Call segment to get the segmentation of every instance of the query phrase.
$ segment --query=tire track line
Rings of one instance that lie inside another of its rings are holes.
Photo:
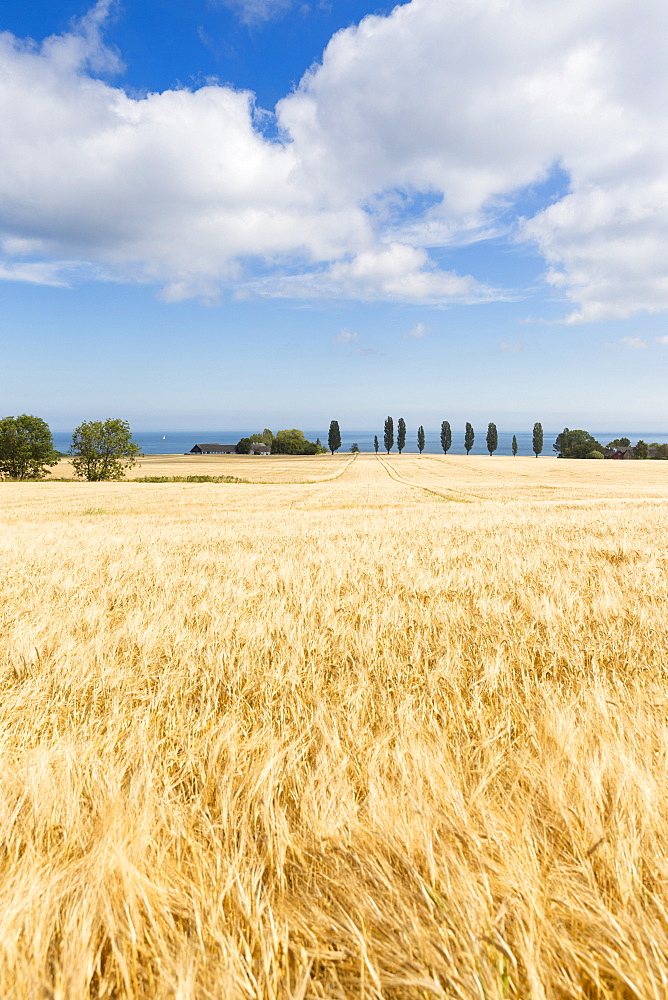
[[[450,489],[447,493],[434,487],[424,485],[404,478],[394,469],[378,454],[377,459],[390,477],[403,485],[422,490],[426,492],[437,496],[450,502],[459,503],[472,503],[475,501],[470,497],[487,502],[497,503],[497,501],[488,501],[484,498]]]

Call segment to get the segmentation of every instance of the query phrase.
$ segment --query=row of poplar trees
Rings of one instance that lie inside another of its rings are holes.
[[[331,421],[327,443],[332,454],[341,447],[341,437],[338,421]],[[387,416],[384,425],[383,443],[388,455],[394,446],[394,422],[392,416]],[[486,444],[490,457],[498,449],[498,434],[496,425],[491,421],[487,427]],[[532,449],[536,457],[543,452],[543,430],[541,422],[536,422],[533,428]],[[440,440],[443,451],[446,455],[452,444],[452,433],[449,421],[443,421],[441,425]],[[399,454],[404,449],[406,441],[406,426],[404,418],[398,418],[396,443]],[[468,421],[465,426],[464,445],[468,456],[474,444],[475,434],[472,424]],[[417,432],[417,442],[420,455],[425,448],[425,429],[421,424]],[[519,451],[516,435],[512,437],[512,453],[515,457]],[[374,435],[374,449],[377,454],[379,450],[378,435]]]

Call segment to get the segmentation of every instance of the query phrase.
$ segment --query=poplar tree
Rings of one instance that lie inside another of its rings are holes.
[[[467,422],[465,428],[465,437],[464,442],[467,456],[473,446],[475,436],[473,428],[470,422]]]
[[[537,458],[543,449],[543,430],[541,422],[535,422],[533,429],[533,435],[532,448]]]
[[[388,456],[394,444],[394,426],[392,417],[388,416],[385,421],[384,428],[384,446],[388,454]]]
[[[328,446],[332,454],[341,447],[341,436],[338,421],[332,420],[330,424],[328,435]]]
[[[418,428],[417,437],[417,441],[418,447],[420,455],[424,449],[425,445],[425,434],[424,429],[422,425]]]
[[[450,448],[452,443],[452,434],[450,425],[448,421],[443,421],[441,425],[440,441],[444,453],[446,454]]]
[[[376,454],[377,454],[379,449],[379,445],[378,436],[374,434],[374,449]]]
[[[513,435],[512,442],[512,452],[514,458],[516,456],[518,451],[518,447],[516,435]]]
[[[403,418],[399,418],[398,422],[397,435],[397,448],[400,455],[405,446],[406,434],[406,426],[405,422]]]
[[[494,451],[496,451],[498,447],[498,435],[496,426],[492,421],[488,425],[486,440],[487,449],[491,458]]]

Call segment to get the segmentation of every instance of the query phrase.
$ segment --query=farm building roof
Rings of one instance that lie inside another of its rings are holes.
[[[236,445],[223,445],[216,443],[204,443],[202,444],[195,444],[190,453],[207,453],[212,454],[221,453],[228,454],[236,452]]]

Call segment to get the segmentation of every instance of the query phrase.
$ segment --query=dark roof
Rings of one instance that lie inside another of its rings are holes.
[[[196,450],[203,453],[235,453],[236,449],[236,445],[223,445],[215,443],[206,443],[202,444],[197,444],[191,449],[191,453],[195,452]]]

